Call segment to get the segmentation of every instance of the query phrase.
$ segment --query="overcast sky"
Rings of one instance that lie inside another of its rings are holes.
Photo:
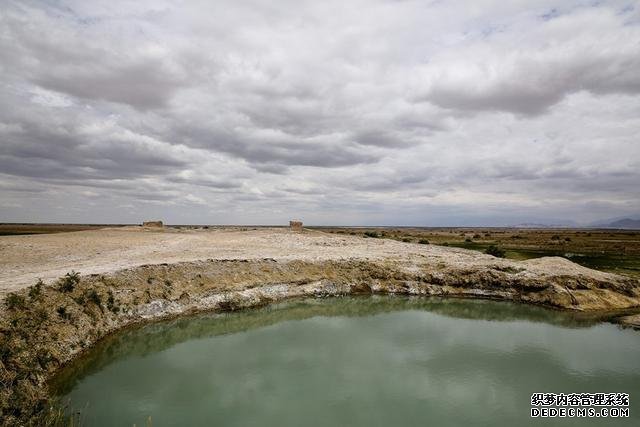
[[[0,1],[0,221],[129,223],[158,218],[170,223],[279,224],[298,217],[310,224],[464,225],[506,225],[527,222],[588,222],[604,218],[640,214],[640,1],[525,1],[519,0],[417,1],[386,0],[116,1]]]

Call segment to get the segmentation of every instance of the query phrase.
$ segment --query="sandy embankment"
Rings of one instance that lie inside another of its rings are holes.
[[[500,259],[474,251],[440,246],[406,243],[385,239],[366,239],[358,237],[336,235],[307,230],[303,233],[294,233],[282,228],[235,229],[227,228],[206,230],[144,229],[139,226],[55,234],[0,237],[0,296],[32,285],[40,278],[48,284],[74,269],[84,276],[95,274],[108,275],[124,269],[134,269],[141,266],[212,260],[254,260],[272,259],[279,262],[321,263],[326,261],[379,263],[410,273],[420,272],[432,274],[431,286],[454,284],[468,290],[475,287],[471,281],[479,275],[490,276],[495,282],[491,287],[498,288],[511,286],[527,288],[531,283],[547,281],[554,284],[556,293],[564,295],[569,303],[549,304],[583,310],[624,308],[640,304],[638,299],[639,281],[621,276],[588,269],[561,258],[543,258],[520,262]],[[506,280],[502,285],[498,283],[502,277]],[[445,284],[440,276],[448,278]]]

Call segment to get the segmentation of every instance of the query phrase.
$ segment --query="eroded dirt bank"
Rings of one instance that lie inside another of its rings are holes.
[[[231,240],[279,238],[281,246],[272,241],[269,258],[250,256],[225,259],[204,259],[141,265],[80,275],[70,274],[42,285],[18,283],[18,292],[9,295],[0,313],[0,369],[2,417],[3,424],[10,425],[31,419],[35,426],[42,423],[33,416],[46,413],[48,398],[45,380],[54,372],[105,335],[132,324],[194,312],[212,310],[233,310],[257,306],[291,297],[334,296],[355,293],[389,293],[423,295],[451,295],[515,300],[566,309],[590,311],[623,309],[640,306],[640,286],[637,280],[587,269],[560,258],[548,258],[519,262],[509,261],[469,251],[372,239],[355,239],[326,236],[322,234],[294,235],[283,230],[246,232],[250,236],[233,236]],[[56,261],[44,261],[45,268],[56,269]],[[247,247],[244,253],[257,255],[258,249]],[[96,257],[87,256],[84,266],[90,261]],[[202,254],[216,252],[200,249]]]

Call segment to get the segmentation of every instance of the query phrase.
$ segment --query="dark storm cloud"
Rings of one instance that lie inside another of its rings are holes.
[[[64,71],[34,77],[33,82],[45,88],[73,95],[81,98],[116,102],[126,104],[138,109],[143,110],[165,107],[173,92],[180,86],[179,82],[162,72],[162,64],[156,60],[150,60],[144,63],[113,67],[105,64],[92,64],[93,71],[68,72]],[[87,59],[88,63],[92,59]]]
[[[385,148],[397,148],[410,146],[416,144],[415,141],[402,138],[392,134],[390,132],[378,129],[371,129],[354,134],[353,138],[358,144],[366,146],[373,146]]]
[[[376,162],[380,157],[360,150],[356,146],[336,135],[318,135],[313,138],[304,138],[278,131],[254,132],[250,130],[238,130],[234,131],[202,128],[197,125],[186,127],[177,126],[167,138],[191,147],[226,153],[255,165],[259,169],[269,171],[278,165],[285,167],[290,166],[336,167]]]
[[[158,152],[156,147],[138,136],[124,134],[84,135],[74,123],[32,122],[28,119],[23,119],[20,123],[20,131],[4,136],[4,141],[0,148],[0,168],[4,173],[20,176],[59,179],[98,179],[129,178],[162,172],[183,167],[187,164],[186,160],[167,156],[167,152]]]
[[[630,52],[626,55],[604,55],[600,58],[576,58],[574,63],[570,62],[573,58],[566,58],[567,62],[553,65],[546,61],[536,62],[523,58],[520,62],[512,65],[513,71],[502,76],[496,81],[486,82],[488,76],[479,73],[472,84],[468,81],[453,81],[440,85],[436,85],[423,99],[449,109],[480,111],[504,111],[527,115],[536,115],[544,113],[548,108],[556,104],[568,95],[580,91],[588,91],[599,94],[625,94],[634,95],[640,93],[640,74],[636,73],[640,68],[640,45],[635,52]]]
[[[222,179],[202,178],[194,177],[196,178],[186,177],[174,176],[170,176],[165,179],[169,182],[180,184],[190,184],[210,188],[227,190],[225,189],[235,189],[240,188],[242,184],[236,181]]]

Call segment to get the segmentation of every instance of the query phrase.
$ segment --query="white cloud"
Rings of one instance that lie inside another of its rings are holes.
[[[68,1],[58,3],[8,1],[0,16],[0,219],[19,221],[34,220],[139,222],[139,216],[162,217],[170,222],[281,223],[295,215],[316,223],[376,222],[417,224],[485,222],[495,224],[568,217],[580,221],[640,212],[640,147],[636,141],[640,126],[640,6],[621,1],[477,1],[437,2],[376,0],[338,1],[229,2],[188,1],[178,6],[173,2]],[[71,209],[54,212],[62,197]],[[89,193],[93,206],[85,206]]]

